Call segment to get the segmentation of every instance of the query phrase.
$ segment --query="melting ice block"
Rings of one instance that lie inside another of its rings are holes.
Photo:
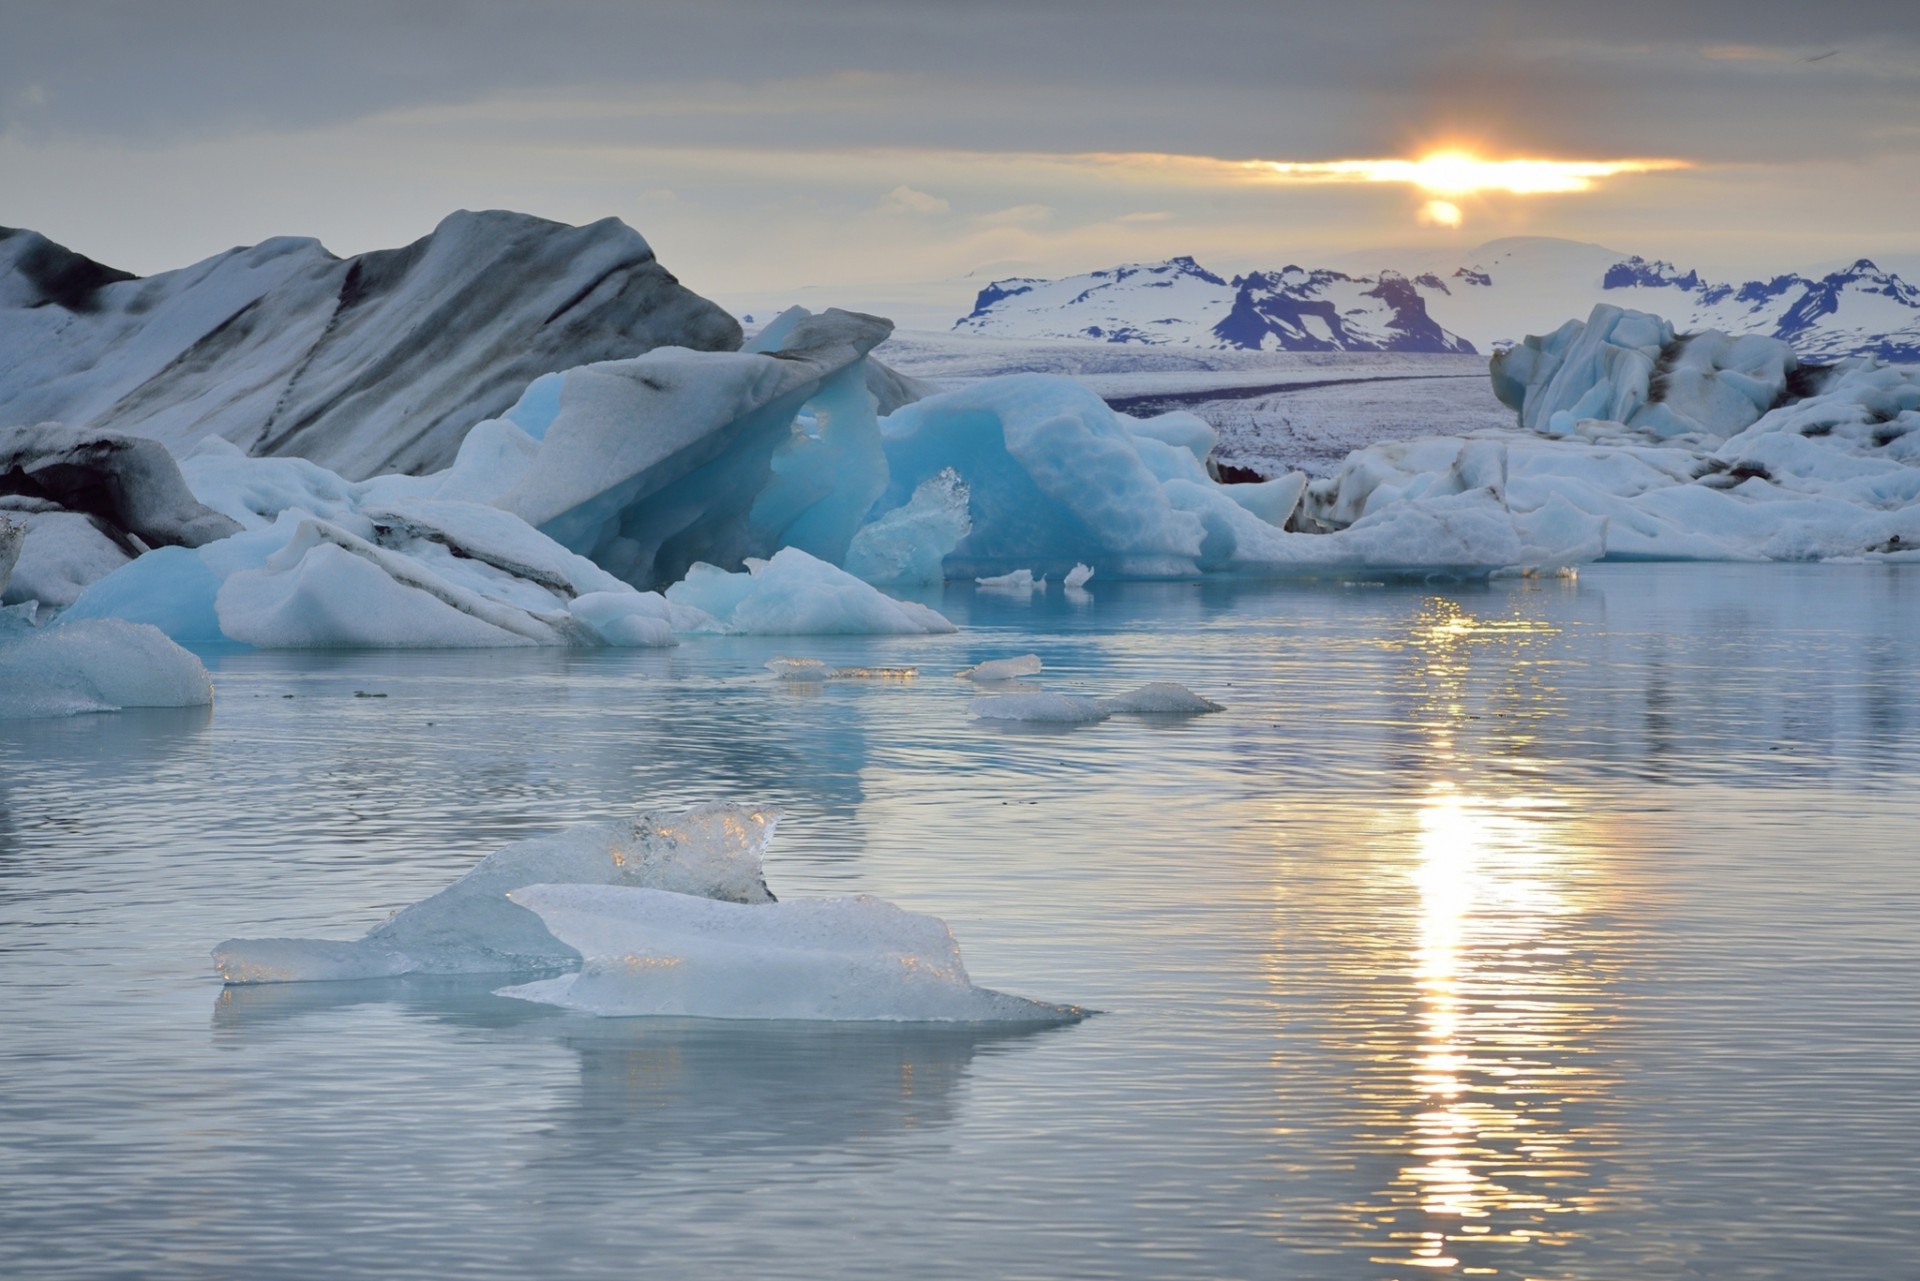
[[[513,891],[508,898],[537,914],[549,931],[585,958],[578,973],[502,989],[499,994],[607,1016],[668,1015],[715,1018],[874,1021],[1062,1022],[1084,1017],[1084,1012],[975,987],[970,981],[955,940],[944,922],[868,896],[815,899],[763,905],[734,904],[641,888],[579,885],[536,885]]]
[[[0,612],[0,718],[54,716],[119,710],[130,707],[191,707],[211,704],[212,689],[208,673],[198,659],[151,626],[110,619],[75,621],[34,629],[20,616],[32,606],[22,606]]]
[[[575,963],[580,954],[551,935],[537,917],[508,900],[508,891],[543,881],[650,888],[738,903],[772,903],[761,870],[762,855],[781,817],[776,810],[721,802],[679,812],[647,812],[630,821],[579,825],[556,834],[515,843],[488,856],[452,886],[403,910],[356,941],[305,939],[236,939],[221,943],[213,952],[216,967],[228,984],[372,978],[409,973],[507,973],[557,968]]]

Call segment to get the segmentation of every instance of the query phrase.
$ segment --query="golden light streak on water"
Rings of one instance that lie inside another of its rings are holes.
[[[1411,988],[1396,1026],[1374,1027],[1360,1126],[1373,1142],[1396,1155],[1393,1175],[1353,1214],[1373,1221],[1378,1264],[1419,1275],[1538,1276],[1553,1249],[1577,1235],[1576,1218],[1604,1205],[1606,1193],[1593,1156],[1610,1142],[1593,1114],[1609,1083],[1584,1064],[1606,1024],[1605,970],[1594,959],[1599,938],[1586,920],[1607,890],[1582,857],[1604,841],[1571,798],[1555,794],[1540,732],[1559,714],[1551,662],[1562,633],[1523,609],[1494,617],[1437,597],[1427,602],[1391,646],[1407,658],[1402,681],[1411,763],[1420,778],[1406,806],[1368,840],[1369,891],[1399,917],[1397,929],[1380,931],[1374,969],[1400,968]],[[1489,759],[1486,719],[1496,720],[1501,748],[1532,760]]]

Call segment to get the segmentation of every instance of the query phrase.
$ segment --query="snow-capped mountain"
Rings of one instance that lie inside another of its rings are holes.
[[[1920,289],[1864,259],[1824,275],[1787,274],[1743,283],[1714,282],[1698,272],[1595,245],[1540,237],[1518,237],[1488,243],[1454,261],[1364,275],[1296,267],[1224,278],[1188,258],[1115,268],[1057,280],[1000,280],[981,291],[973,311],[955,323],[954,330],[1009,338],[1068,339],[1242,350],[1469,352],[1548,331],[1604,302],[1670,317],[1683,329],[1763,334],[1790,342],[1804,359],[1824,361],[1865,354],[1896,362],[1920,362]]]
[[[638,232],[611,218],[578,228],[516,213],[461,211],[409,246],[338,259],[313,239],[281,237],[143,280],[93,261],[31,231],[0,229],[0,427],[56,421],[153,437],[177,448],[212,433],[257,454],[302,455],[354,479],[384,472],[426,472],[449,464],[466,429],[509,408],[530,380],[544,373],[669,345],[708,350],[736,350],[741,330],[726,312],[678,284]]]
[[[1011,279],[994,282],[980,292],[973,311],[954,325],[955,330],[992,336],[1176,345],[1259,351],[1474,352],[1473,344],[1442,328],[1427,313],[1421,293],[1406,277],[1390,271],[1372,277],[1294,267],[1225,279],[1185,256],[1159,264],[1124,266],[1058,280]]]

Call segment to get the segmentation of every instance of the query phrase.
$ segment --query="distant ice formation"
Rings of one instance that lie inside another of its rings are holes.
[[[744,906],[645,889],[584,885],[536,885],[511,892],[512,902],[537,914],[548,931],[584,958],[578,972],[502,989],[500,995],[607,1016],[665,1015],[709,1018],[862,1021],[1062,1022],[1080,1018],[1084,1012],[974,987],[946,923],[867,896],[797,900],[762,906]]]
[[[1786,344],[1772,338],[1705,333],[1682,336],[1660,317],[1602,305],[1589,316],[1493,358],[1494,389],[1516,412],[1521,430],[1393,442],[1353,453],[1336,476],[1310,484],[1301,506],[1302,523],[1354,532],[1408,507],[1417,510],[1476,494],[1498,501],[1529,539],[1581,549],[1565,563],[1595,558],[1731,560],[1920,559],[1920,369],[1852,359],[1833,366],[1803,365]]]

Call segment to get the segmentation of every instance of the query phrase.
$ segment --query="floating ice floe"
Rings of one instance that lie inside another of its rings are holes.
[[[1021,594],[1029,594],[1038,589],[1044,589],[1046,581],[1044,574],[1036,578],[1031,570],[1022,568],[1004,574],[975,578],[976,586]]]
[[[977,719],[1060,725],[1089,724],[1107,719],[1111,713],[1106,704],[1097,698],[1052,692],[1035,692],[984,696],[971,700],[970,715]]]
[[[1119,695],[1104,698],[1051,692],[1036,692],[987,696],[973,699],[969,713],[976,719],[1067,725],[1096,723],[1116,714],[1187,716],[1223,711],[1225,706],[1200,696],[1183,685],[1170,682],[1154,682]]]
[[[1091,566],[1082,562],[1076,564],[1064,575],[1063,582],[1065,588],[1070,591],[1080,589],[1093,577],[1095,572]]]
[[[781,817],[777,810],[721,802],[676,813],[646,812],[632,820],[578,825],[555,834],[512,844],[490,855],[447,889],[408,907],[354,941],[289,938],[227,940],[213,949],[216,968],[228,984],[373,978],[403,974],[508,973],[557,968],[577,963],[580,953],[553,937],[534,914],[508,901],[507,892],[539,882],[641,887],[739,903],[772,903],[762,872],[762,855]]]
[[[956,631],[954,625],[935,610],[917,603],[893,599],[844,571],[789,546],[765,561],[749,558],[745,572],[729,573],[711,565],[695,564],[683,580],[666,589],[667,602],[701,611],[717,620],[719,630],[758,635],[847,634],[938,634]]]
[[[822,660],[809,658],[775,657],[762,664],[780,680],[805,684],[839,680],[906,681],[918,675],[918,668],[908,666],[890,666],[830,667]]]
[[[1031,653],[1008,658],[985,661],[955,673],[958,677],[985,684],[1014,680],[1039,673],[1042,669],[1042,661],[1037,654]]]
[[[1186,686],[1172,682],[1152,682],[1131,691],[1101,700],[1110,712],[1155,715],[1195,715],[1223,711],[1225,706],[1197,694]]]
[[[648,813],[629,823],[590,824],[507,847],[489,856],[451,887],[400,912],[359,940],[235,939],[214,948],[215,967],[228,984],[365,979],[411,974],[538,974],[565,968],[575,972],[503,989],[501,994],[604,1015],[667,1015],[743,1019],[1063,1022],[1084,1017],[1084,1012],[973,987],[945,923],[866,896],[776,903],[763,878],[762,855],[780,817],[774,810],[716,803],[677,813]]]
[[[1657,316],[1601,305],[1584,323],[1575,321],[1493,358],[1493,386],[1525,430],[1387,443],[1352,454],[1335,477],[1311,484],[1299,519],[1316,527],[1354,532],[1405,507],[1428,507],[1468,493],[1494,496],[1537,543],[1589,544],[1567,562],[1595,559],[1802,560],[1841,558],[1920,559],[1920,370],[1857,359],[1830,366],[1803,366],[1786,344],[1770,338],[1679,334]],[[1556,561],[1515,561],[1547,568]]]
[[[33,605],[0,608],[0,719],[73,715],[141,707],[193,707],[210,705],[213,693],[208,673],[199,660],[153,627],[114,619],[59,622],[35,628],[28,617]]]
[[[512,902],[537,914],[547,929],[584,958],[578,972],[502,989],[499,994],[605,1016],[668,1015],[712,1018],[871,1021],[1059,1022],[1080,1018],[1084,1012],[974,987],[946,923],[867,896],[799,900],[749,907],[645,889],[583,885],[536,885],[511,892]]]

